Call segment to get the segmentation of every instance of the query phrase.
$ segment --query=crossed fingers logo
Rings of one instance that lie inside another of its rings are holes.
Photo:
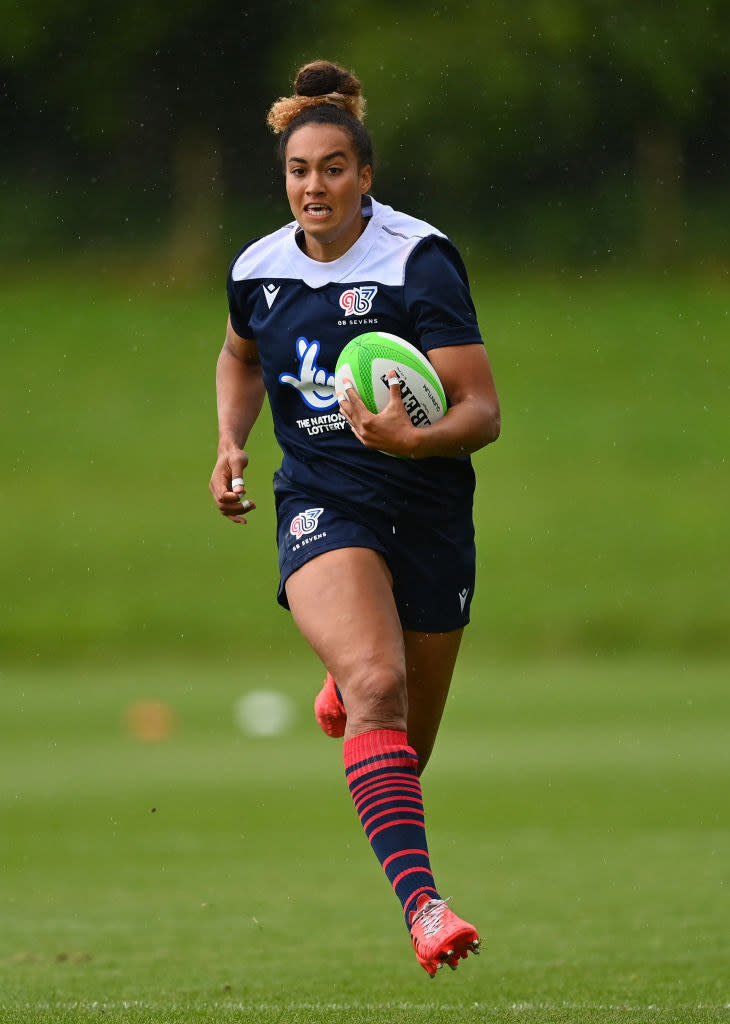
[[[316,364],[321,345],[318,340],[309,341],[303,336],[297,339],[296,349],[299,360],[299,371],[298,376],[288,373],[279,374],[280,383],[292,386],[299,392],[303,400],[309,407],[318,411],[329,410],[338,404],[334,389],[335,375]]]

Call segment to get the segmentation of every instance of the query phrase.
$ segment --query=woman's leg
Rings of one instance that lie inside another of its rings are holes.
[[[420,893],[438,899],[429,862],[422,797],[418,775],[418,755],[407,738],[407,693],[403,635],[392,595],[390,575],[382,557],[371,549],[349,548],[325,553],[298,569],[287,582],[287,598],[298,627],[337,680],[348,714],[342,755],[351,795],[371,845],[403,906],[407,925]]]
[[[392,593],[392,580],[384,559],[378,552],[367,548],[341,548],[319,555],[292,574],[286,582],[287,600],[298,628],[336,680],[347,709],[346,739],[376,729],[407,730],[407,703],[406,674],[403,637]]]
[[[459,630],[443,633],[424,633],[412,631],[404,631],[408,706],[407,730],[410,743],[419,754],[419,770],[422,774],[431,754],[443,713],[463,632]]]
[[[434,745],[446,701],[463,631],[459,629],[448,633],[428,633],[404,631],[408,706],[407,727],[409,742],[419,754],[419,773],[423,772]],[[330,736],[338,737],[344,735],[348,715],[340,700],[332,674],[329,672],[315,703],[315,713],[320,727]]]
[[[292,574],[286,585],[288,603],[300,631],[338,681],[348,713],[343,753],[348,786],[368,839],[402,905],[419,963],[432,975],[445,961],[453,966],[470,951],[477,951],[479,942],[475,928],[455,916],[438,896],[430,866],[416,750],[410,745],[407,736],[408,700],[406,678],[406,646],[392,595],[390,575],[382,557],[370,549],[349,548],[323,553]],[[448,688],[446,666],[453,664],[458,644],[426,640],[414,643],[410,658],[414,673],[423,675],[428,649],[441,671],[428,673],[415,704],[420,709],[429,692],[436,696],[437,708],[433,715],[417,711],[422,744],[432,746]]]

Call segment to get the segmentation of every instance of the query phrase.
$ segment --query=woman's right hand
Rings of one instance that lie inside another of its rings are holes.
[[[234,523],[247,523],[244,514],[255,508],[255,503],[242,497],[246,493],[243,476],[249,460],[243,448],[261,409],[265,393],[263,374],[255,341],[241,337],[234,331],[229,318],[226,331],[226,339],[217,362],[216,383],[218,415],[218,456],[210,481],[210,490],[221,514]]]
[[[233,523],[247,523],[244,514],[256,508],[254,502],[244,497],[246,491],[242,473],[249,463],[246,452],[235,446],[220,451],[212,474],[209,487],[219,511]]]

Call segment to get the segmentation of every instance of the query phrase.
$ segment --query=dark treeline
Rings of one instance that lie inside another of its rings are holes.
[[[273,139],[265,128],[265,112],[272,99],[287,91],[298,63],[326,55],[356,69],[364,83],[377,156],[375,193],[384,201],[399,204],[501,257],[607,262],[629,258],[655,264],[721,258],[729,209],[727,172],[730,153],[730,4],[648,0],[570,0],[434,4],[374,0],[364,8],[346,3],[326,10],[311,0],[259,0],[238,6],[218,0],[194,0],[184,5],[138,0],[122,7],[91,0],[23,4],[1,0],[4,30],[0,39],[0,181],[0,255],[6,260],[50,250],[163,244],[192,268],[204,268],[229,240],[265,230],[286,215]]]

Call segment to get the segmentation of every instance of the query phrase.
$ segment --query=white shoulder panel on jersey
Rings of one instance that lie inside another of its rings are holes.
[[[266,278],[270,276],[282,276],[282,254],[286,249],[286,240],[294,238],[294,233],[297,226],[296,222],[292,222],[285,225],[274,232],[259,239],[247,247],[239,256],[232,269],[232,277],[234,281],[249,279]],[[273,269],[278,265],[279,269],[279,274]]]
[[[406,263],[414,248],[425,238],[430,236],[447,237],[441,232],[426,222],[377,203],[373,199],[373,213],[372,222],[357,242],[353,249],[369,236],[369,250],[362,261],[353,270],[352,280],[365,279],[375,281],[383,285],[400,286],[404,283]]]
[[[412,251],[420,241],[429,236],[446,237],[443,233],[427,223],[372,200],[372,217],[365,230],[352,247],[339,259],[329,262],[314,261],[302,252],[296,242],[296,220],[251,244],[238,258],[232,270],[233,281],[249,279],[296,279],[313,288],[322,287],[328,284],[361,281],[374,281],[386,286],[401,286],[404,281],[406,263]]]
[[[373,216],[375,220],[379,221],[384,230],[392,234],[400,235],[404,238],[418,241],[431,235],[446,237],[443,233],[427,222],[395,210],[391,207],[372,200]]]

